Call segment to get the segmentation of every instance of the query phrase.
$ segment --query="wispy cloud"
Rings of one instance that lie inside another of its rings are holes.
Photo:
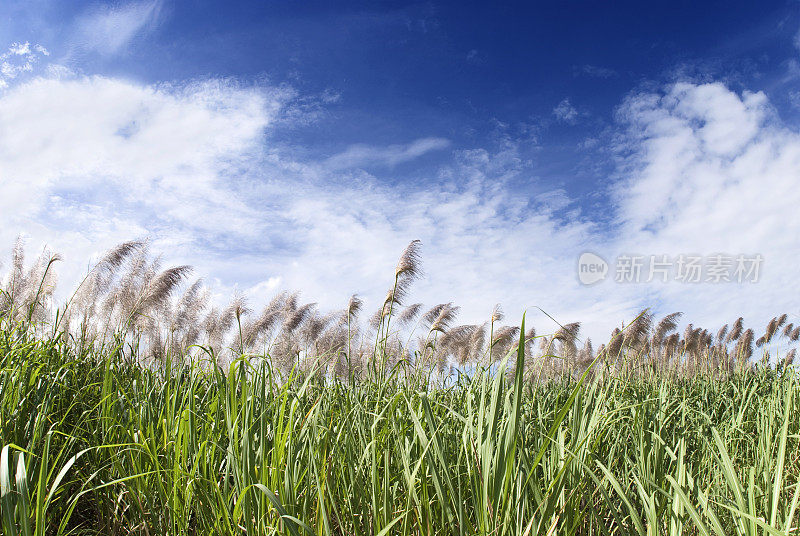
[[[72,41],[72,46],[81,50],[95,52],[107,56],[114,55],[122,51],[138,36],[143,35],[153,30],[157,26],[163,11],[162,0],[146,0],[115,6],[100,6],[83,15],[76,21]]]
[[[571,103],[569,98],[564,98],[553,110],[553,115],[559,120],[573,125],[576,122],[579,115],[578,111]]]
[[[476,49],[470,49],[466,55],[466,61],[471,64],[478,65],[486,63],[486,54],[482,53]]]
[[[383,147],[358,144],[350,146],[346,150],[327,159],[324,164],[327,169],[336,170],[366,166],[393,166],[419,157],[430,152],[447,148],[450,144],[449,140],[435,137],[419,139],[407,144],[395,144]]]
[[[32,45],[27,41],[23,43],[13,43],[6,52],[0,54],[0,89],[7,87],[11,81],[17,78],[20,74],[33,72],[34,65],[44,56],[49,56],[49,51],[39,44]]]
[[[798,30],[793,39],[793,43],[795,47],[799,52],[800,50],[800,30]]]
[[[604,79],[618,77],[618,72],[612,69],[588,64],[577,66],[579,65],[573,66],[573,75],[578,77],[582,75],[597,78],[602,78]]]

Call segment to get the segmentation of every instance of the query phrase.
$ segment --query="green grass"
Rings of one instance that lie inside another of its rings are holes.
[[[305,374],[278,381],[266,359],[239,359],[226,371],[199,363],[156,371],[115,347],[83,347],[59,338],[33,337],[28,329],[6,323],[0,333],[0,429],[3,447],[0,462],[0,523],[3,535],[56,534],[336,534],[359,535],[411,534],[486,535],[517,534],[791,534],[798,523],[800,388],[793,376],[766,367],[742,371],[722,379],[711,374],[686,378],[658,375],[532,383],[504,366],[440,385],[407,377],[398,369],[351,382]]]

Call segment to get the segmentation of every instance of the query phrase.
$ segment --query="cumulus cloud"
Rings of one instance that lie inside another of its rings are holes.
[[[792,311],[800,285],[796,276],[796,240],[800,233],[800,191],[796,186],[800,168],[800,136],[782,124],[763,93],[744,92],[740,95],[718,83],[701,84],[677,83],[661,93],[642,93],[629,97],[619,110],[619,118],[628,128],[621,151],[630,155],[624,162],[616,189],[618,208],[619,248],[655,254],[762,254],[764,258],[763,276],[759,283],[741,286],[704,284],[691,286],[672,284],[657,289],[657,299],[666,307],[688,310],[697,318],[717,323],[740,312],[760,321],[772,314]]]
[[[279,91],[245,88],[218,81],[205,81],[179,86],[147,86],[101,77],[81,77],[70,79],[35,79],[8,90],[0,98],[0,182],[3,192],[0,202],[2,221],[0,236],[7,244],[13,233],[24,231],[65,251],[87,253],[110,245],[119,238],[153,233],[169,241],[185,241],[187,246],[201,242],[223,244],[235,238],[256,237],[263,224],[258,213],[248,206],[232,187],[241,169],[258,158],[261,150],[260,137],[271,122],[282,97]]]
[[[128,197],[158,204],[165,200],[149,196],[153,183],[172,193],[175,201],[213,197],[223,201],[229,197],[215,189],[225,169],[227,156],[257,150],[256,137],[269,122],[271,102],[263,92],[227,86],[214,81],[191,84],[180,88],[143,86],[101,77],[66,80],[37,79],[8,91],[0,100],[0,156],[5,194],[0,206],[5,211],[34,209],[47,194],[56,191],[102,187],[123,187]],[[180,216],[180,209],[176,209],[175,217],[190,225],[192,218]],[[205,225],[199,219],[194,225]]]

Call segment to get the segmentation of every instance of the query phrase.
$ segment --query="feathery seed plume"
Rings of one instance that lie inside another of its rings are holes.
[[[505,315],[499,303],[495,305],[491,315],[491,322],[500,322],[505,319]]]
[[[660,348],[662,345],[666,336],[677,328],[678,323],[683,313],[681,312],[674,312],[667,315],[659,321],[654,330],[651,342],[652,348]]]
[[[421,303],[416,303],[405,307],[399,316],[399,323],[401,326],[405,326],[412,322],[418,315],[424,305]]]

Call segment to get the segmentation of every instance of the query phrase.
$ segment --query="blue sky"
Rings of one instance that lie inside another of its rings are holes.
[[[476,321],[500,301],[512,317],[538,305],[562,321],[584,320],[586,333],[598,336],[647,305],[662,313],[683,309],[691,320],[713,327],[743,314],[757,324],[780,312],[800,313],[791,298],[800,287],[791,274],[797,260],[800,93],[800,3],[720,3],[512,3],[240,2],[144,0],[125,3],[13,1],[0,5],[0,75],[0,186],[7,192],[0,204],[0,238],[9,246],[23,232],[33,250],[48,245],[65,254],[64,280],[76,279],[89,256],[121,240],[148,235],[167,262],[191,262],[222,298],[237,289],[259,303],[281,288],[296,288],[323,307],[337,307],[354,291],[376,301],[387,284],[395,258],[410,239],[422,238],[427,277],[419,284],[419,299],[429,304],[451,300],[462,306],[462,321]],[[581,252],[592,250],[612,262],[619,254],[764,254],[764,274],[758,284],[578,284],[575,265]]]

